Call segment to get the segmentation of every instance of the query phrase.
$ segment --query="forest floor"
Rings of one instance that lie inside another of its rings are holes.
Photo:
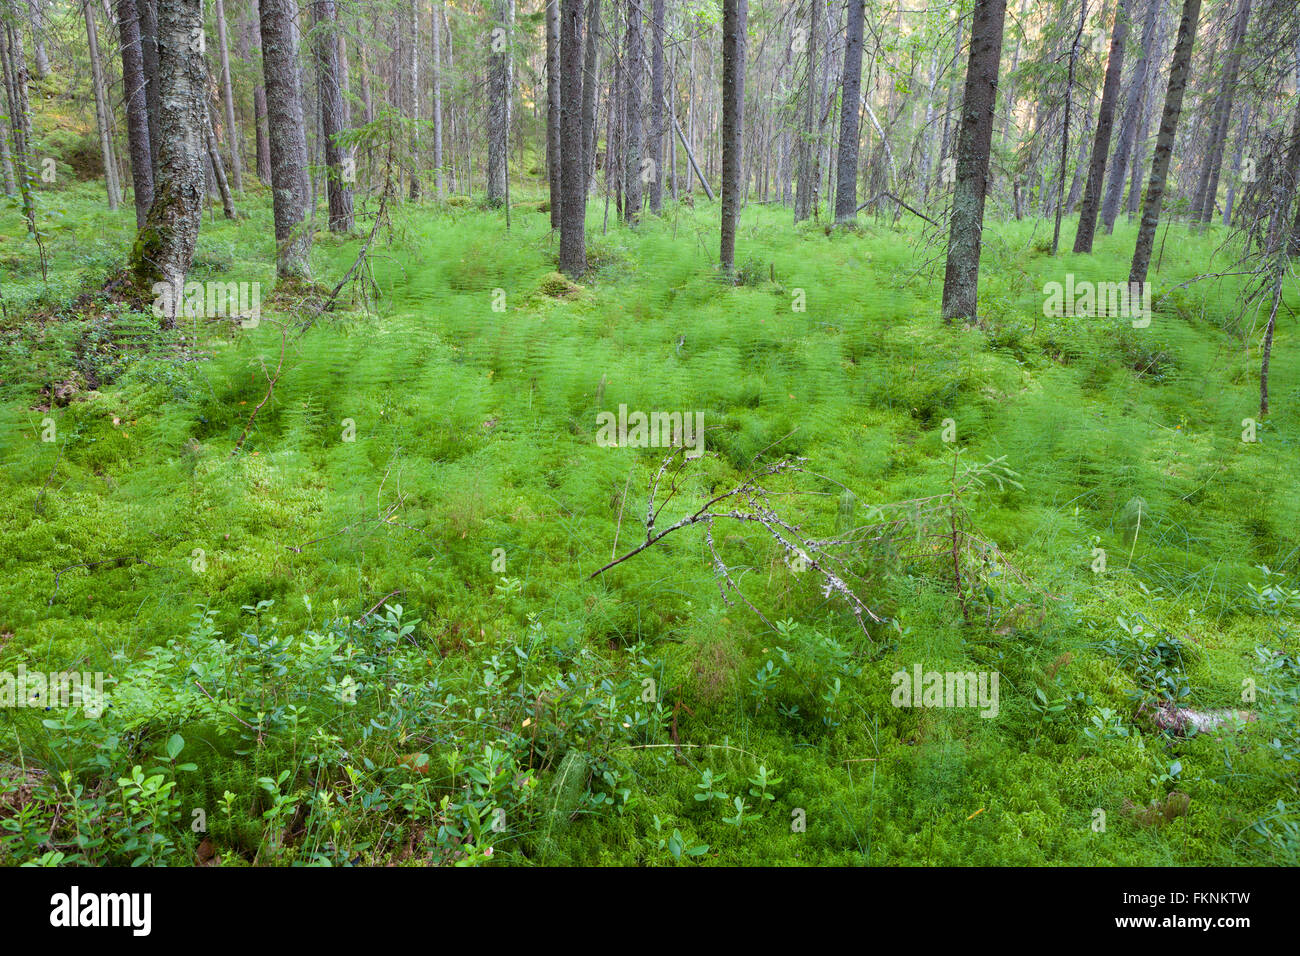
[[[261,283],[261,323],[192,319],[174,334],[96,294],[133,239],[133,211],[108,212],[90,185],[58,192],[48,208],[49,282],[15,211],[0,213],[0,669],[103,672],[111,706],[101,715],[18,706],[0,715],[0,791],[0,861],[101,862],[1040,865],[1300,863],[1297,618],[1300,614],[1300,365],[1289,289],[1273,352],[1273,415],[1242,441],[1258,411],[1259,327],[1230,279],[1175,287],[1201,273],[1229,271],[1220,229],[1160,228],[1153,322],[1043,316],[1045,283],[1125,278],[1135,230],[1123,221],[1091,256],[1049,255],[1050,222],[988,222],[980,289],[982,328],[945,327],[937,317],[943,267],[913,221],[865,219],[853,233],[791,223],[787,208],[750,205],[738,231],[739,286],[716,279],[717,206],[679,206],[631,231],[589,212],[590,273],[575,287],[558,278],[545,204],[525,192],[511,217],[468,203],[400,208],[372,251],[373,295],[301,328],[308,306],[275,293],[268,196],[250,192],[241,221],[204,220],[192,280]],[[809,473],[771,478],[772,505],[811,535],[832,538],[885,514],[900,536],[845,550],[854,590],[886,624],[866,623],[757,524],[716,520],[711,534],[744,597],[725,602],[699,526],[685,527],[595,579],[587,576],[646,538],[647,489],[666,449],[601,446],[597,413],[628,410],[703,412],[706,455],[685,465],[659,531],[783,454],[804,457]],[[907,503],[950,490],[956,448],[965,466],[998,459],[1015,477],[962,495],[958,517],[1010,563],[962,552],[963,589],[954,587],[951,551],[917,558]],[[895,707],[893,674],[997,672],[997,716],[969,707]],[[319,233],[313,260],[321,284],[333,286],[361,244]],[[1212,733],[1163,732],[1152,717],[1185,711],[1234,712]]]

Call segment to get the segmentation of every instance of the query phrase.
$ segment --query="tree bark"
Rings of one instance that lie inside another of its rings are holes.
[[[841,123],[837,171],[838,175],[835,208],[836,222],[847,223],[856,220],[857,198],[857,174],[860,128],[859,118],[865,0],[847,0],[847,28],[841,103]]]
[[[651,27],[651,120],[646,152],[654,163],[654,176],[649,185],[649,208],[652,213],[659,214],[662,210],[664,172],[663,167],[664,141],[664,30],[665,0],[652,0]]]
[[[796,224],[810,216],[816,192],[817,171],[815,157],[816,117],[816,105],[819,98],[816,76],[817,56],[818,15],[823,0],[808,0],[809,7],[807,27],[796,28],[804,34],[796,33],[806,43],[806,81],[803,122],[803,127],[800,131],[797,152],[797,185],[795,195],[794,220]]]
[[[408,197],[410,201],[418,201],[421,193],[421,168],[419,128],[421,113],[419,78],[418,10],[418,0],[408,0],[407,8],[409,33],[406,44],[407,57],[406,70],[408,85],[408,108],[409,116],[412,121],[410,146],[411,156],[410,176]]]
[[[159,92],[158,4],[158,0],[136,0],[141,39],[142,61],[146,85],[145,90],[149,128],[149,141],[151,152],[151,163],[155,168],[154,180],[157,181],[156,168],[160,144],[158,122],[161,107]]]
[[[1124,103],[1121,126],[1111,160],[1101,211],[1101,219],[1107,235],[1111,234],[1118,214],[1136,138],[1149,69],[1157,15],[1163,0],[1147,0],[1147,10],[1143,26],[1140,56],[1123,97]]]
[[[266,95],[275,238],[277,245],[277,274],[283,278],[310,278],[310,254],[313,236],[307,217],[310,192],[307,171],[307,154],[298,61],[297,35],[294,28],[296,5],[293,0],[259,0],[264,84]]]
[[[206,108],[206,71],[201,53],[193,46],[193,38],[202,34],[202,0],[168,0],[157,7],[158,70],[157,75],[160,110],[157,120],[159,139],[154,176],[154,199],[131,252],[130,271],[141,296],[156,296],[154,285],[165,282],[172,294],[163,298],[169,305],[161,319],[164,327],[174,327],[185,278],[191,265],[203,209]]]
[[[231,159],[231,180],[234,190],[242,192],[242,173],[230,62],[227,29],[224,6],[224,0],[215,0],[215,18],[218,34],[219,60],[226,129],[226,137]]]
[[[1150,179],[1143,204],[1141,221],[1129,278],[1130,284],[1145,283],[1148,271],[1183,100],[1189,77],[1202,0],[1185,0],[1171,67],[1161,124],[1157,140]]]
[[[327,174],[328,226],[331,232],[348,233],[353,227],[353,203],[352,190],[345,175],[344,165],[351,156],[351,149],[340,145],[339,138],[346,129],[344,105],[340,81],[341,69],[338,56],[337,30],[337,12],[334,0],[314,0],[312,8],[315,31],[315,59]]]
[[[129,156],[131,161],[134,206],[136,211],[137,229],[143,228],[153,196],[153,176],[143,61],[138,16],[135,0],[117,0],[116,15],[119,31]]]
[[[1115,107],[1119,94],[1125,46],[1128,37],[1130,0],[1118,0],[1108,61],[1106,70],[1081,213],[1073,249],[1074,253],[1091,253],[1093,244],[1113,126]]]
[[[722,150],[721,225],[720,262],[723,273],[729,276],[735,272],[735,236],[741,201],[741,180],[744,115],[744,85],[745,75],[747,0],[723,0]]]
[[[441,3],[434,2],[431,18],[432,54],[433,132],[433,155],[436,195],[439,200],[444,199],[446,194],[445,187],[443,148],[443,118],[441,60],[441,32],[442,10]]]
[[[112,142],[111,115],[107,100],[106,84],[99,52],[97,25],[93,3],[85,2],[83,12],[87,33],[91,78],[105,179],[108,206],[110,210],[116,210],[120,202],[120,195],[116,163]]]
[[[580,278],[586,270],[585,229],[586,203],[586,177],[580,160],[584,157],[584,141],[583,11],[582,0],[561,0],[560,62],[562,90],[561,99],[561,175],[562,207],[559,264],[561,271],[573,278]],[[595,77],[588,77],[587,82],[595,84]]]
[[[585,171],[584,178],[584,192],[590,189],[594,181],[596,160],[596,140],[597,136],[600,58],[599,38],[601,29],[600,12],[600,0],[589,0],[587,8],[587,26],[583,64],[581,120],[582,126],[582,160]]]
[[[1201,176],[1193,202],[1192,222],[1210,222],[1213,218],[1224,153],[1251,9],[1251,0],[1241,0],[1233,26],[1227,60],[1219,93],[1217,97]]]
[[[638,222],[641,209],[643,180],[642,165],[643,123],[642,108],[644,40],[642,30],[642,14],[640,0],[627,0],[626,11],[627,22],[626,39],[624,114],[625,132],[625,193],[624,218],[629,225]]]
[[[979,266],[984,210],[1006,5],[1006,0],[977,0],[974,10],[969,55],[957,148],[956,170],[942,304],[944,322],[976,318]]]
[[[495,27],[489,38],[488,98],[487,202],[493,206],[500,206],[506,201],[508,170],[508,137],[512,91],[512,38],[514,11],[514,0],[495,0]]]
[[[547,132],[546,151],[548,181],[550,222],[552,231],[560,227],[562,203],[560,158],[561,118],[561,93],[560,84],[559,39],[560,27],[559,0],[546,0],[545,18],[546,40]]]

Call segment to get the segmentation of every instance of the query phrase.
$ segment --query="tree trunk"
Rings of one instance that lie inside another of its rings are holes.
[[[955,180],[943,294],[942,313],[945,321],[976,318],[978,277],[984,210],[1006,5],[1006,0],[977,0],[974,11],[968,64],[957,148]]]
[[[597,132],[598,128],[598,110],[600,58],[599,36],[601,27],[600,16],[600,0],[589,0],[587,8],[587,27],[584,52],[581,114],[582,134],[582,158],[584,169],[584,193],[591,188],[595,178]],[[563,163],[565,154],[562,150],[561,159]]]
[[[434,3],[431,19],[432,49],[433,135],[433,154],[436,194],[439,200],[445,199],[445,186],[443,148],[442,84],[441,73],[441,31],[442,9],[440,3]]]
[[[224,7],[224,0],[215,0],[215,19],[218,33],[219,59],[223,100],[225,112],[225,121],[227,126],[226,137],[231,159],[231,179],[234,190],[242,192],[242,174],[230,63],[227,29]]]
[[[408,84],[408,112],[412,121],[410,146],[411,154],[410,179],[408,197],[410,201],[418,201],[421,193],[421,169],[419,128],[421,113],[419,78],[418,7],[418,0],[408,0],[407,8],[409,33],[406,44],[407,57],[406,70]]]
[[[856,220],[857,176],[859,141],[859,128],[862,51],[865,0],[847,0],[847,30],[841,103],[841,120],[835,214],[837,223],[848,223]]]
[[[1201,0],[1185,0],[1170,72],[1169,82],[1147,193],[1143,203],[1141,222],[1130,273],[1130,284],[1143,284],[1146,280],[1162,203],[1176,133],[1189,76],[1201,5]]]
[[[151,163],[154,167],[154,180],[157,181],[156,168],[160,145],[158,123],[161,106],[159,92],[158,4],[158,0],[136,0],[141,39],[142,61],[146,85],[145,90],[149,128],[149,141],[151,152]]]
[[[723,273],[729,276],[734,273],[735,239],[741,200],[742,143],[744,120],[744,85],[745,75],[747,0],[724,0],[723,13],[722,144],[721,228],[720,261]]]
[[[1064,100],[1063,123],[1058,180],[1053,237],[1051,248],[1051,256],[1057,256],[1062,217],[1066,204],[1064,185],[1068,167],[1069,136],[1074,82],[1080,43],[1085,24],[1088,0],[1080,0],[1080,14],[1078,26],[1071,47]]]
[[[491,206],[500,206],[506,201],[508,170],[508,139],[512,78],[512,38],[514,7],[514,0],[495,0],[495,26],[489,38],[488,99],[487,201]]]
[[[43,8],[45,0],[27,0],[29,15],[29,21],[33,44],[33,69],[37,79],[44,79],[48,77],[51,71],[45,47],[44,36],[46,25]]]
[[[1119,93],[1125,46],[1128,34],[1130,0],[1118,0],[1110,49],[1097,121],[1082,208],[1073,251],[1077,253],[1091,253],[1092,249],[1113,125],[1115,106]]]
[[[149,207],[153,198],[153,176],[143,61],[138,16],[135,0],[117,0],[116,15],[119,30],[124,96],[127,124],[128,147],[131,163],[134,202],[138,229],[143,228]]]
[[[339,145],[339,136],[346,130],[344,105],[340,81],[341,67],[338,59],[337,14],[334,0],[314,0],[312,7],[314,25],[317,80],[327,173],[328,225],[331,232],[348,233],[353,227],[353,196],[344,168],[352,149]]]
[[[225,218],[234,221],[237,217],[229,184],[225,172],[210,114],[205,100],[205,120],[204,124],[205,146],[208,158],[207,167],[212,173],[217,192],[221,199]]]
[[[817,58],[818,13],[823,0],[808,0],[809,7],[807,28],[799,27],[795,37],[806,43],[806,82],[803,123],[803,127],[800,131],[797,153],[798,178],[795,196],[794,220],[796,224],[810,216],[816,191],[817,172],[815,159],[816,105],[819,98],[816,78]]]
[[[1230,47],[1220,90],[1217,97],[1202,171],[1192,209],[1192,222],[1210,222],[1213,218],[1226,141],[1251,9],[1251,0],[1241,0],[1230,39]]]
[[[559,37],[560,29],[559,0],[546,0],[545,20],[546,34],[547,135],[546,152],[548,177],[550,222],[552,230],[560,227],[562,200],[560,158],[561,114],[561,100],[559,50],[560,44]]]
[[[654,175],[650,183],[649,208],[652,213],[659,214],[662,210],[663,191],[664,115],[664,53],[663,49],[664,33],[665,0],[652,0],[651,28],[652,38],[651,89],[651,119],[647,151],[654,164]]]
[[[87,33],[92,87],[96,110],[96,115],[109,209],[115,211],[121,200],[112,140],[111,115],[107,101],[106,85],[99,53],[97,26],[93,3],[87,2],[82,6]]]
[[[190,268],[203,214],[206,107],[206,71],[201,53],[192,47],[192,39],[203,28],[202,0],[168,0],[157,7],[158,70],[157,74],[160,111],[156,121],[159,132],[154,181],[154,199],[131,253],[130,269],[139,294],[157,296],[156,284],[165,283],[168,290],[162,324],[166,328],[174,327],[186,275]]]
[[[283,278],[310,278],[310,254],[313,236],[307,216],[310,193],[307,171],[307,155],[301,90],[299,80],[297,38],[294,26],[296,7],[294,0],[259,0],[264,84],[266,92],[275,238],[277,245],[277,274]]]
[[[1122,124],[1112,156],[1108,179],[1101,210],[1101,217],[1106,233],[1111,234],[1118,214],[1129,167],[1141,118],[1142,102],[1145,91],[1158,12],[1164,0],[1147,0],[1147,11],[1143,27],[1140,58],[1135,67],[1125,94]]]
[[[640,0],[627,0],[626,56],[624,74],[625,80],[624,113],[626,134],[624,170],[626,200],[624,208],[624,218],[629,225],[638,222],[641,209],[643,184],[642,153],[643,130],[642,107],[644,41],[642,30],[642,14]]]
[[[561,0],[560,64],[562,89],[561,98],[561,177],[562,207],[559,264],[561,271],[573,278],[580,278],[586,270],[585,227],[586,205],[586,180],[580,159],[584,157],[583,98],[584,87],[583,66],[583,13],[582,0]],[[586,80],[593,84],[597,81],[593,75]]]

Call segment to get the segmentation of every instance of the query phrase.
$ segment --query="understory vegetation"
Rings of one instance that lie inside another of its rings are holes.
[[[752,205],[741,216],[738,284],[721,283],[712,264],[717,206],[672,204],[631,231],[588,212],[589,272],[578,284],[558,277],[542,184],[517,185],[510,217],[467,200],[396,209],[340,309],[317,313],[318,289],[265,293],[260,323],[198,319],[159,334],[155,316],[109,302],[99,290],[135,236],[131,210],[104,211],[93,183],[66,189],[45,212],[50,281],[15,209],[0,216],[0,670],[103,672],[107,708],[0,708],[0,863],[88,864],[1145,865],[1300,864],[1300,649],[1297,645],[1300,362],[1291,321],[1279,321],[1273,353],[1273,414],[1244,442],[1243,421],[1258,411],[1258,328],[1232,278],[1185,283],[1217,270],[1222,227],[1161,226],[1150,327],[1123,319],[1043,317],[1043,286],[1068,271],[1085,281],[1123,274],[1136,229],[1122,221],[1091,256],[1048,256],[1044,221],[985,225],[978,325],[944,327],[937,319],[940,283],[914,220],[866,219],[852,231],[790,225],[788,210]],[[774,461],[798,459],[802,470],[772,474],[765,501],[809,538],[833,542],[865,614],[758,521],[688,525],[592,579],[588,576],[646,540],[647,493],[668,452],[597,444],[597,414],[619,408],[703,411],[706,454],[682,466],[654,524],[661,531]],[[250,191],[245,219],[205,221],[191,278],[274,282],[268,192]],[[967,708],[893,706],[892,674],[921,671],[998,673],[997,716]],[[350,267],[361,240],[318,235],[312,265],[327,287]]]

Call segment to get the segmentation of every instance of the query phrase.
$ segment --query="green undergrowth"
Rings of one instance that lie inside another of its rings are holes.
[[[306,330],[294,297],[275,298],[268,197],[250,193],[239,221],[205,220],[192,279],[264,284],[260,324],[194,319],[168,335],[98,292],[132,241],[132,210],[107,213],[88,184],[55,195],[68,211],[50,237],[51,282],[42,283],[35,248],[12,212],[0,219],[4,314],[0,329],[0,669],[102,671],[109,705],[102,715],[26,706],[0,712],[0,856],[6,862],[679,864],[1295,864],[1300,853],[1295,643],[1300,382],[1289,287],[1273,353],[1272,416],[1241,440],[1258,407],[1259,330],[1229,279],[1178,285],[1224,265],[1220,232],[1197,237],[1175,223],[1152,278],[1157,311],[1146,329],[1120,318],[1045,318],[1046,282],[1125,280],[1135,230],[1124,222],[1088,256],[1044,254],[1042,222],[987,224],[978,326],[945,328],[936,315],[941,283],[912,224],[866,219],[851,233],[790,225],[788,209],[749,206],[738,230],[738,284],[716,275],[717,207],[700,203],[605,232],[591,209],[588,276],[564,280],[543,204],[528,195],[506,216],[465,202],[400,209],[373,251],[367,310],[357,289]],[[700,527],[687,527],[593,580],[588,575],[645,539],[647,489],[665,451],[598,445],[596,414],[619,409],[702,412],[707,454],[684,468],[659,530],[741,481],[754,464],[797,455],[818,478],[772,484],[780,512],[822,537],[879,506],[948,491],[954,461],[1002,460],[1019,482],[987,486],[967,504],[970,524],[1010,562],[976,570],[959,599],[947,564],[887,546],[855,554],[859,595],[883,622],[864,621],[760,528],[715,522],[714,540],[743,596],[725,600]],[[922,670],[998,672],[999,709],[892,707],[893,674]],[[1151,722],[1161,706],[1248,712],[1215,732],[1175,736]],[[327,288],[349,268],[361,240],[319,235],[313,268]]]

